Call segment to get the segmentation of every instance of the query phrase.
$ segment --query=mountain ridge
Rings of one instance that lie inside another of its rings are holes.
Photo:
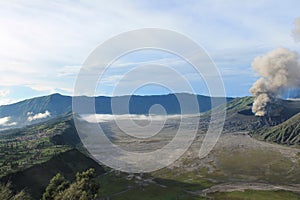
[[[180,105],[176,97],[179,96],[185,101],[189,101],[196,96],[199,106],[199,111],[204,112],[209,110],[212,108],[211,101],[212,98],[215,100],[217,105],[222,104],[221,97],[213,97],[183,93],[174,93],[176,94],[156,95],[143,96],[137,95],[128,96],[130,95],[112,97],[104,96],[91,97],[81,96],[74,97],[83,99],[88,98],[95,98],[95,106],[97,114],[112,114],[111,103],[113,99],[117,106],[115,114],[128,114],[124,108],[125,103],[129,102],[129,114],[149,114],[149,110],[153,105],[158,104],[162,105],[168,114],[180,114],[181,110]],[[60,93],[55,93],[55,94],[27,99],[13,104],[0,106],[0,118],[6,118],[7,123],[0,124],[0,129],[9,128],[15,128],[37,123],[68,114],[72,113],[72,97],[59,94]],[[192,105],[186,107],[188,113],[196,113]],[[225,101],[230,101],[234,98],[227,97]]]

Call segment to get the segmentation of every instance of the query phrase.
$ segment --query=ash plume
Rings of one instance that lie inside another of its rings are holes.
[[[295,19],[294,22],[294,29],[292,31],[292,36],[293,36],[295,41],[298,42],[300,42],[300,17],[299,17]]]
[[[255,96],[255,99],[252,108],[252,112],[257,116],[272,115],[272,111],[268,106],[278,98],[282,98],[283,94],[284,94],[290,89],[296,89],[300,88],[300,67],[299,56],[297,52],[291,51],[285,48],[278,48],[262,56],[255,58],[252,64],[253,69],[257,72],[260,77],[253,85],[249,91]]]

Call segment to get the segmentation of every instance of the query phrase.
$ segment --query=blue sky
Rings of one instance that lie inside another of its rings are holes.
[[[249,89],[257,78],[251,68],[251,63],[254,58],[278,47],[285,47],[300,53],[300,44],[292,34],[293,29],[296,37],[300,28],[294,24],[296,18],[300,17],[300,2],[296,0],[292,1],[236,1],[209,1],[91,1],[39,1],[35,0],[19,1],[0,1],[0,105],[15,102],[23,99],[57,92],[68,95],[72,95],[74,84],[78,71],[89,54],[100,44],[112,37],[123,32],[149,27],[169,29],[183,34],[191,38],[204,48],[212,58],[222,75],[227,95],[232,96],[242,96],[249,95]],[[141,52],[119,59],[115,64],[119,66],[125,66],[127,70],[134,66],[147,62],[157,62],[166,64],[175,63],[178,68],[185,66],[179,58],[159,52]],[[124,71],[117,67],[106,74],[105,79],[98,86],[97,95],[111,95],[115,83]],[[138,94],[147,94],[164,93],[169,91],[158,86],[148,87],[138,89]],[[207,94],[207,90],[203,81],[196,79],[191,81],[195,91],[200,94]],[[176,82],[175,77],[165,76],[168,80]],[[130,80],[124,83],[123,87],[126,88],[126,83],[130,84]],[[189,74],[188,70],[181,73]],[[179,86],[178,92],[182,91]]]

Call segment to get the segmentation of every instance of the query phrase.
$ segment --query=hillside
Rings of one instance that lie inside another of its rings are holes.
[[[299,145],[300,143],[300,101],[284,100],[277,100],[275,109],[276,109],[280,112],[275,116],[258,117],[254,116],[251,110],[252,105],[253,101],[253,97],[244,97],[242,98],[237,98],[230,102],[227,106],[227,115],[224,129],[227,131],[250,131],[250,135],[255,137],[269,142],[273,142],[281,144],[295,145]]]
[[[277,116],[255,117],[251,110],[254,97],[243,97],[241,98],[237,98],[227,104],[227,113],[225,125],[225,130],[230,131],[243,131],[241,130],[250,131],[255,130],[264,127],[270,127],[275,126],[284,122],[300,112],[300,101],[280,100],[276,101],[276,109],[280,110]]]
[[[64,117],[53,119],[43,123],[32,125],[22,129],[15,129],[4,131],[0,135],[0,173],[1,171],[0,178],[8,174],[16,172],[44,162],[48,160],[53,156],[69,150],[73,148],[77,148],[82,149],[82,146],[73,123],[72,114]]]
[[[0,118],[8,117],[9,119],[8,125],[4,125],[0,126],[0,129],[3,128],[21,127],[25,125],[33,124],[49,120],[49,119],[57,117],[71,112],[72,108],[72,98],[68,96],[64,96],[59,94],[52,94],[52,95],[40,97],[29,99],[16,103],[10,105],[6,105],[0,106]],[[30,119],[29,117],[37,116],[39,114],[45,114],[38,117]],[[46,111],[48,111],[50,115],[45,115]]]
[[[286,121],[276,126],[260,129],[251,133],[254,137],[257,137],[266,141],[280,143],[280,144],[295,145],[300,145],[300,113],[299,113],[294,116]]]
[[[24,170],[18,171],[14,173],[6,175],[5,177],[2,177],[0,181],[5,183],[10,181],[12,185],[14,190],[19,191],[25,188],[30,194],[30,195],[36,199],[39,199],[43,193],[51,178],[58,173],[60,173],[65,177],[70,180],[74,177],[77,172],[81,172],[93,167],[98,175],[103,174],[105,171],[99,164],[90,158],[75,149],[73,149],[54,156],[47,161],[33,166]]]
[[[6,119],[7,123],[0,124],[0,130],[10,128],[22,127],[26,125],[34,124],[47,121],[54,118],[68,114],[72,112],[72,97],[58,94],[52,94],[52,95],[34,98],[26,100],[13,104],[0,106],[0,119]],[[186,102],[190,102],[193,97],[194,99],[196,95],[181,93],[179,94],[158,95],[146,96],[125,96],[107,97],[103,96],[95,97],[95,101],[96,113],[101,114],[112,114],[111,103],[113,100],[116,104],[115,114],[128,114],[124,109],[129,100],[129,114],[144,114],[149,114],[149,110],[153,105],[158,104],[162,105],[164,107],[168,114],[181,114],[180,105],[176,96],[178,96]],[[196,97],[198,101],[200,112],[205,112],[211,109],[211,97],[198,95]],[[187,105],[186,108],[186,113],[197,113],[197,111],[193,109],[193,106]],[[221,104],[220,98],[215,98],[217,105]],[[75,97],[83,100],[91,97],[85,97]],[[233,98],[227,98],[227,101],[231,101]]]
[[[89,157],[75,149],[75,147],[81,148],[80,141],[73,123],[72,115],[68,115],[53,119],[23,128],[6,131],[0,134],[1,150],[0,168],[2,176],[1,182],[12,181],[15,192],[26,187],[32,196],[38,199],[52,176],[59,172],[69,179],[77,172],[91,167],[97,170],[97,180],[100,184],[99,196],[105,199],[138,199],[142,196],[146,196],[150,199],[202,199],[202,193],[211,188],[212,192],[207,194],[208,199],[213,195],[221,195],[220,199],[228,193],[222,194],[216,193],[214,186],[228,182],[229,187],[235,187],[239,191],[240,187],[250,189],[252,193],[257,193],[255,185],[262,182],[267,184],[259,190],[275,188],[280,184],[284,191],[284,198],[289,199],[290,195],[297,196],[295,187],[287,188],[284,184],[299,184],[299,151],[295,148],[286,147],[277,145],[272,145],[255,140],[247,135],[234,133],[222,134],[214,150],[204,159],[198,159],[199,146],[203,138],[201,132],[189,150],[179,159],[173,165],[149,174],[127,174],[107,168],[104,169]],[[246,97],[237,99],[229,103],[227,108],[228,112],[226,127],[241,130],[250,123],[251,126],[261,119],[246,110],[251,109],[252,97]],[[106,126],[104,129],[114,133],[114,142],[122,147],[138,147],[138,143],[149,150],[169,138],[171,133],[169,127],[165,133],[149,139],[146,143],[137,141],[137,144],[125,137],[117,137],[123,133],[114,127],[114,123],[106,122],[100,125]],[[264,196],[272,195],[272,190]],[[241,181],[249,185],[241,185]],[[172,122],[168,126],[173,126]]]
[[[49,120],[46,122],[28,126],[24,128],[15,129],[4,131],[0,136],[0,173],[1,171],[0,182],[5,184],[10,181],[11,183],[13,191],[19,191],[25,188],[34,199],[39,199],[44,191],[45,187],[49,184],[49,180],[58,172],[64,175],[67,179],[71,179],[78,172],[84,171],[93,167],[98,175],[104,173],[104,169],[95,161],[82,152],[86,152],[82,146],[78,135],[74,125],[72,115],[67,115],[65,116]]]
[[[252,97],[244,97],[240,98],[237,98],[227,104],[227,110],[226,119],[224,127],[225,131],[231,131],[229,132],[236,131],[247,131],[252,130],[256,128],[265,126],[266,124],[262,123],[261,119],[257,117],[253,114],[251,109],[254,98]]]

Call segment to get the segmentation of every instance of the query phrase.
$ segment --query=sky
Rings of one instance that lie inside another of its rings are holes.
[[[279,47],[284,47],[300,53],[300,1],[295,0],[279,1],[266,0],[260,1],[214,0],[189,1],[158,1],[135,0],[129,1],[95,1],[91,0],[73,1],[39,1],[35,0],[19,1],[14,0],[8,1],[0,0],[0,105],[12,103],[28,98],[55,93],[60,93],[66,95],[72,95],[76,78],[81,67],[91,52],[99,45],[117,35],[125,32],[143,28],[161,28],[178,32],[190,38],[203,47],[215,64],[222,76],[227,96],[241,96],[250,95],[249,88],[258,78],[250,66],[254,58]],[[142,50],[122,57],[115,61],[98,85],[95,95],[113,95],[113,90],[120,77],[131,69],[147,63],[157,63],[165,65],[171,65],[175,68],[180,68],[182,74],[190,80],[195,93],[209,95],[208,91],[204,82],[186,67],[187,63],[177,56],[165,52]],[[162,73],[158,70],[156,74],[148,67],[145,71],[141,71],[130,79],[122,81],[122,90],[119,94],[126,94],[126,89],[134,79],[141,79],[150,75],[157,75],[176,86],[175,92],[184,92],[177,82],[177,77],[167,73]],[[138,88],[135,94],[153,94],[174,92],[159,85],[153,85]]]

